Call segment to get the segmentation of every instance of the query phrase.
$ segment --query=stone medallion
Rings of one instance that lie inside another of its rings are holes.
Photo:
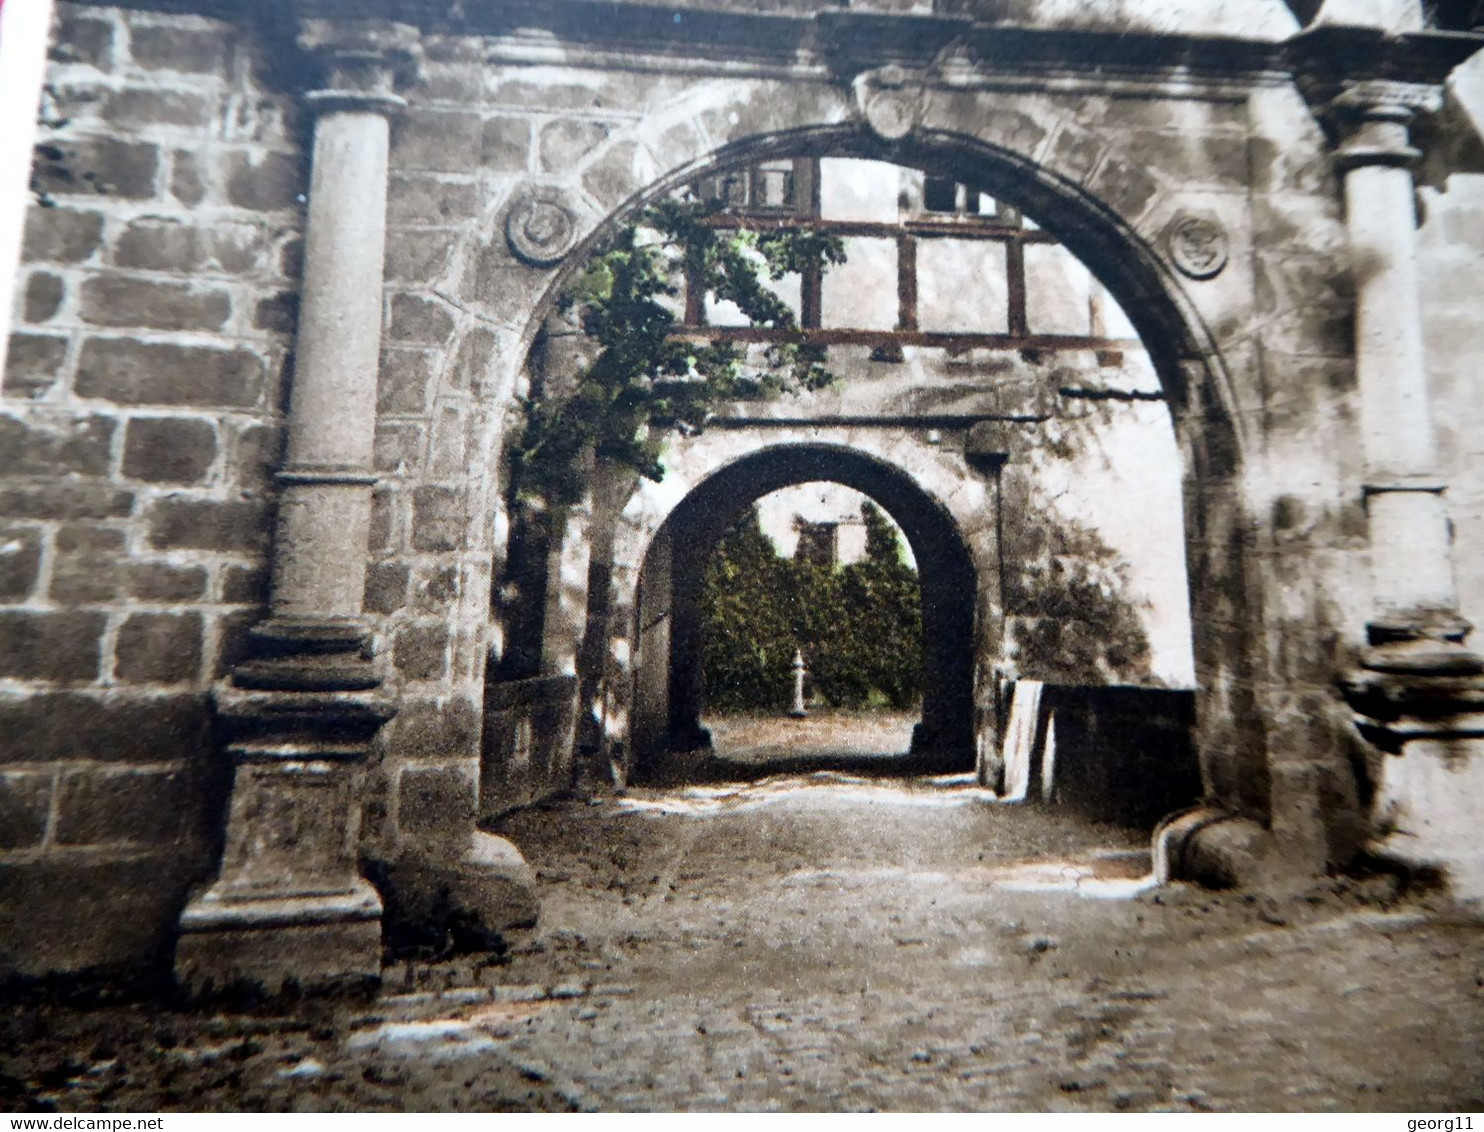
[[[577,210],[564,190],[552,187],[522,191],[507,214],[506,227],[507,240],[512,251],[520,260],[534,266],[546,267],[554,265],[566,256],[576,244],[578,235]]]
[[[911,81],[900,67],[890,65],[858,77],[854,85],[857,102],[861,114],[872,131],[885,140],[900,140],[912,132],[917,125],[921,113],[922,91],[919,83]]]
[[[1179,271],[1193,279],[1209,279],[1219,274],[1227,264],[1229,256],[1229,242],[1225,229],[1213,216],[1202,214],[1180,213],[1167,229],[1166,238],[1170,258]]]

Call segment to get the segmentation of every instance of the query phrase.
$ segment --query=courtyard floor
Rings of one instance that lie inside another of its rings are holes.
[[[1426,894],[1400,892],[1392,877],[1331,881],[1288,901],[1149,884],[1146,837],[1031,806],[998,806],[967,777],[904,780],[819,771],[549,805],[512,816],[500,830],[519,844],[540,875],[542,924],[507,955],[393,962],[374,1003],[308,1003],[276,1014],[186,1011],[143,1000],[77,1008],[27,999],[4,1011],[0,1027],[0,1107],[75,1110],[317,1109],[1464,1110],[1484,1107],[1484,933]]]

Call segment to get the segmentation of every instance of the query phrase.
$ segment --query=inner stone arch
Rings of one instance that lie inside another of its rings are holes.
[[[907,472],[842,444],[774,444],[728,464],[692,488],[655,533],[644,556],[635,605],[633,699],[629,717],[632,747],[626,771],[637,782],[664,778],[682,755],[708,743],[700,721],[704,704],[700,593],[705,564],[727,527],[753,503],[780,488],[819,481],[843,484],[871,498],[898,524],[917,559],[923,620],[923,696],[921,720],[914,731],[911,757],[901,768],[921,773],[972,770],[975,756],[975,682],[980,574],[964,532],[945,506]]]

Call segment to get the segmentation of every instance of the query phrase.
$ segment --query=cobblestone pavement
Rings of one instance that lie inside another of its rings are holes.
[[[996,806],[966,779],[879,780],[820,774],[557,804],[513,816],[504,828],[540,869],[543,924],[499,964],[486,957],[394,963],[376,1003],[307,1006],[289,1014],[203,1014],[132,1002],[84,1010],[32,1004],[8,1013],[0,1033],[0,1098],[15,1107],[105,1108],[610,1109],[1442,1110],[1484,1106],[1484,933],[1423,896],[1399,894],[1390,878],[1332,882],[1288,901],[1147,885],[1143,837],[1030,807]]]

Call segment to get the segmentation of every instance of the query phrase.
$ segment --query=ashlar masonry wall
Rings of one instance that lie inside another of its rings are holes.
[[[0,415],[0,863],[0,970],[102,965],[148,953],[174,919],[188,882],[210,871],[224,783],[211,740],[206,690],[239,656],[244,629],[261,614],[272,503],[270,474],[278,459],[283,378],[292,341],[304,171],[294,97],[270,89],[261,43],[223,22],[63,4],[55,32],[9,362]]]

